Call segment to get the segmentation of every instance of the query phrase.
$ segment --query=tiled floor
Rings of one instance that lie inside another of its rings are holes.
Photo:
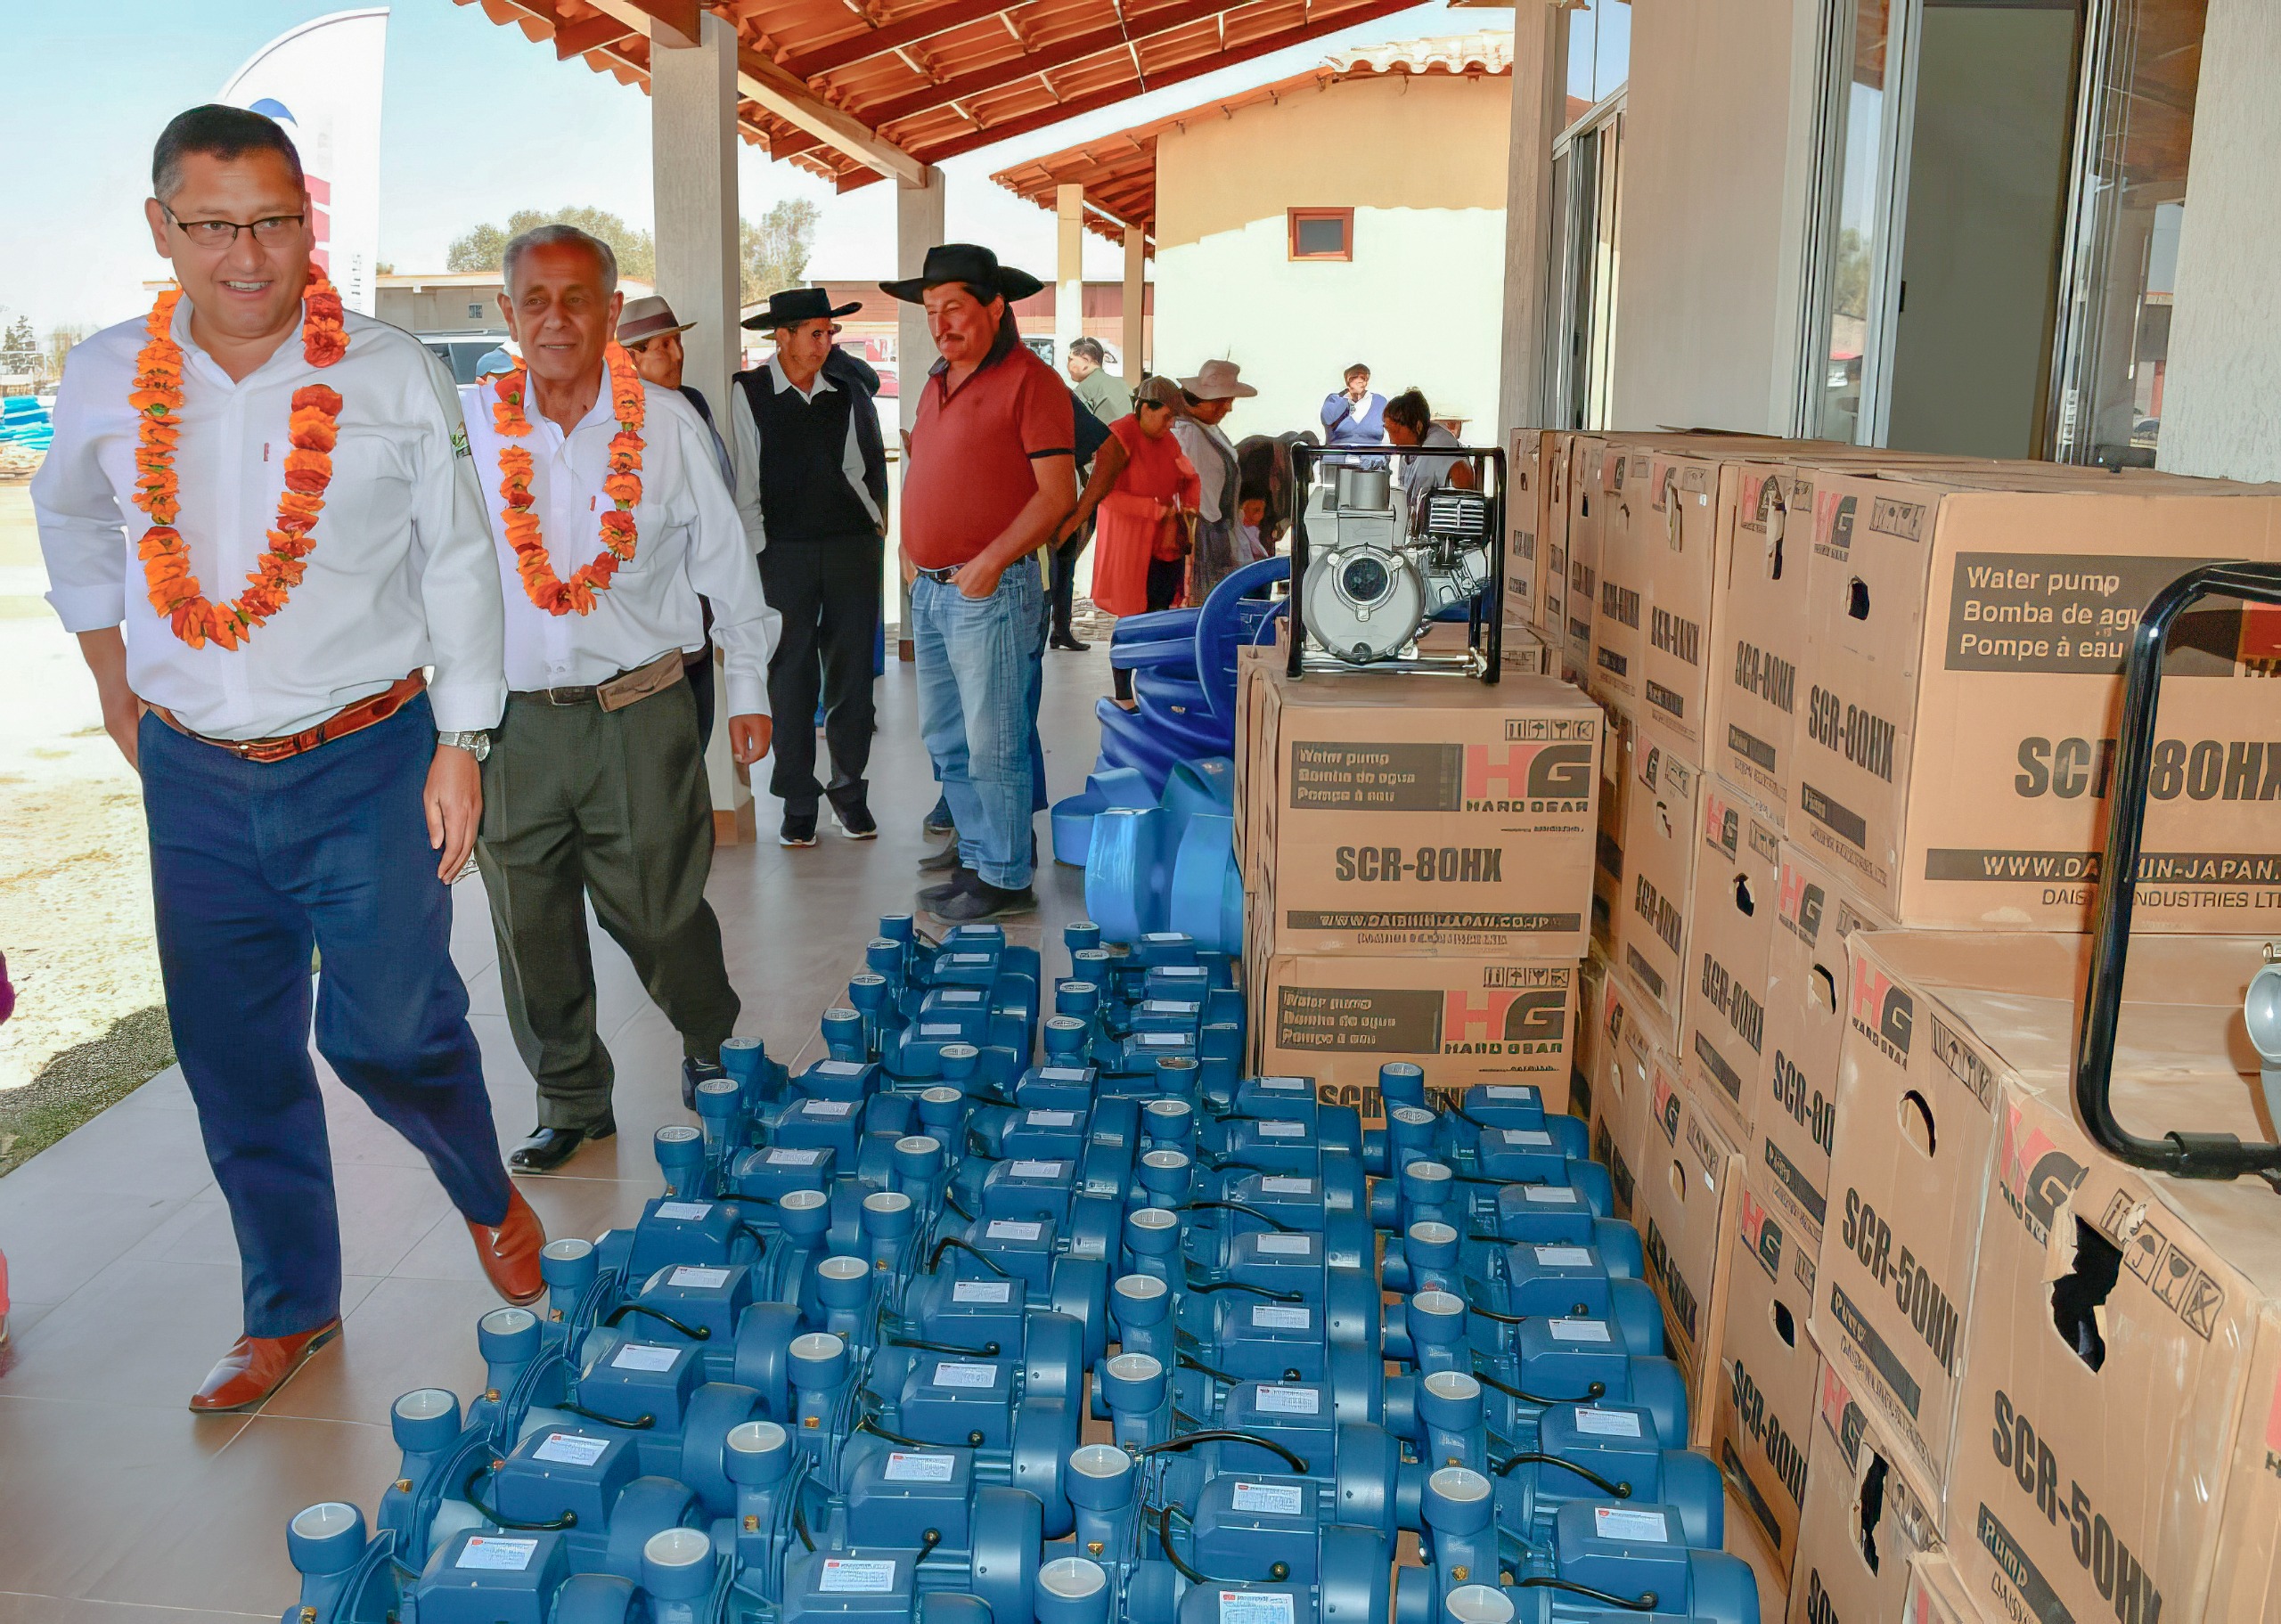
[[[372,1512],[397,1463],[385,1423],[391,1400],[413,1386],[480,1387],[472,1325],[496,1301],[484,1283],[464,1229],[417,1154],[324,1074],[346,1268],[345,1331],[253,1416],[193,1418],[184,1402],[240,1328],[236,1253],[181,1074],[171,1070],[0,1182],[0,1232],[15,1294],[12,1346],[0,1351],[0,1624],[171,1624],[278,1614],[298,1594],[282,1534],[290,1514],[319,1498],[351,1499]],[[882,682],[871,792],[883,837],[863,845],[827,832],[816,849],[788,852],[774,845],[774,804],[761,802],[762,844],[721,850],[709,893],[724,926],[730,974],[746,1004],[740,1025],[784,1057],[812,1042],[819,1012],[841,994],[880,913],[910,907],[920,820],[936,793],[916,736],[911,668],[891,664]],[[518,1180],[552,1234],[593,1234],[629,1219],[657,1187],[649,1142],[656,1125],[679,1120],[679,1039],[642,992],[624,955],[595,931],[601,1024],[617,1064],[617,1138],[585,1147],[560,1176]],[[454,949],[468,982],[503,1144],[529,1130],[532,1088],[506,1028],[487,915],[473,879],[460,893]],[[1108,680],[1103,649],[1050,656],[1043,722],[1052,794],[1080,790],[1099,739],[1091,705]],[[1059,926],[1083,912],[1082,875],[1049,867],[1040,877],[1041,913],[1012,934],[1044,946],[1049,971],[1061,967]]]

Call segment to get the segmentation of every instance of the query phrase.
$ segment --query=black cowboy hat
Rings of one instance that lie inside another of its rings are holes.
[[[861,308],[860,300],[833,308],[827,289],[816,287],[779,290],[770,296],[767,309],[742,320],[741,326],[748,330],[768,331],[793,326],[814,319],[834,320],[854,314]]]
[[[1001,265],[994,252],[983,246],[963,243],[945,243],[928,249],[921,274],[915,278],[879,283],[882,290],[900,300],[920,303],[927,288],[951,282],[966,283],[978,289],[992,290],[1011,303],[1040,292],[1045,283],[1022,270]]]

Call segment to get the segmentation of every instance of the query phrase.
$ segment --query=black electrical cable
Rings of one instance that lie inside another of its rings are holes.
[[[796,1497],[793,1506],[792,1517],[794,1528],[806,1550],[812,1553],[817,1548],[807,1527],[804,1513],[804,1507]]]
[[[1279,1234],[1300,1233],[1296,1228],[1256,1208],[1242,1203],[1213,1199],[1193,1201],[1175,1210],[1184,1212],[1206,1210],[1225,1210],[1252,1216]]]
[[[908,1449],[924,1449],[936,1447],[925,1444],[920,1440],[890,1432],[881,1427],[874,1417],[866,1415],[855,1423],[854,1430],[866,1432],[898,1447]]]
[[[1568,1580],[1543,1576],[1527,1576],[1518,1579],[1519,1587],[1541,1587],[1568,1592],[1605,1605],[1629,1612],[1652,1612],[1660,1600],[1656,1592],[1643,1591],[1637,1599],[1630,1599]]]
[[[710,1327],[691,1326],[658,1310],[639,1303],[625,1303],[612,1310],[601,1322],[606,1326],[615,1327],[627,1314],[638,1314],[657,1320],[693,1342],[703,1342],[710,1340]]]
[[[1582,1478],[1613,1498],[1625,1500],[1632,1497],[1633,1489],[1629,1481],[1613,1481],[1582,1465],[1560,1457],[1538,1451],[1521,1451],[1495,1465],[1492,1468],[1493,1474],[1500,1477],[1507,1476],[1518,1465],[1532,1463],[1561,1467]]]
[[[969,1222],[974,1221],[974,1215],[959,1204],[946,1188],[941,1195],[940,1198],[944,1204],[963,1220]]]
[[[477,1494],[475,1482],[495,1471],[492,1465],[478,1465],[468,1477],[462,1486],[462,1498],[488,1521],[501,1528],[520,1531],[556,1531],[574,1528],[577,1522],[576,1512],[567,1510],[555,1519],[544,1521],[519,1521],[507,1518],[488,1505]]]
[[[1473,1375],[1484,1385],[1521,1401],[1540,1405],[1590,1402],[1603,1397],[1607,1391],[1606,1383],[1597,1381],[1589,1383],[1585,1394],[1575,1398],[1554,1398],[1533,1394],[1476,1370]]]
[[[921,1537],[921,1551],[914,1560],[913,1568],[927,1560],[940,1544],[943,1537],[939,1530],[929,1528],[923,1530]]]
[[[954,1236],[944,1236],[937,1241],[928,1258],[928,1270],[930,1274],[936,1271],[943,1253],[947,1249],[955,1248],[974,1257],[1000,1278],[1011,1279],[1010,1274],[994,1261],[963,1239]]]
[[[566,1400],[551,1407],[583,1419],[625,1430],[648,1430],[654,1427],[656,1422],[654,1415],[646,1412],[630,1419],[620,1418],[593,1410],[576,1403]]]
[[[1239,1281],[1199,1282],[1190,1280],[1187,1284],[1188,1289],[1198,1294],[1210,1294],[1225,1291],[1234,1291],[1255,1295],[1272,1302],[1296,1303],[1306,1301],[1303,1293],[1293,1291],[1276,1291]]]
[[[1001,1351],[1001,1345],[996,1340],[989,1341],[978,1349],[951,1343],[906,1337],[890,1337],[887,1345],[932,1352],[961,1355],[978,1359],[996,1358]]]
[[[1176,1364],[1186,1368],[1193,1369],[1229,1386],[1240,1385],[1240,1379],[1217,1368],[1205,1364],[1187,1352],[1178,1352],[1176,1356]]]
[[[1483,1307],[1469,1298],[1466,1300],[1468,1310],[1494,1323],[1516,1326],[1521,1325],[1532,1317],[1509,1314]]]
[[[1286,1460],[1297,1473],[1304,1475],[1310,1472],[1307,1462],[1285,1446],[1258,1434],[1230,1429],[1208,1429],[1179,1436],[1163,1442],[1140,1448],[1136,1453],[1144,1457],[1165,1452],[1184,1451],[1200,1443],[1210,1441],[1244,1442],[1266,1449]]]

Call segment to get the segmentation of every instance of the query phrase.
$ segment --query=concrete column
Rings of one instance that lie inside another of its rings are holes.
[[[740,347],[739,212],[736,168],[737,33],[733,26],[706,12],[695,45],[676,47],[671,30],[656,30],[651,54],[652,153],[658,288],[681,320],[696,323],[683,337],[685,381],[703,392],[717,413],[726,410]],[[706,761],[717,845],[750,842],[756,834],[748,773],[731,761],[725,724],[715,727]]]
[[[1508,175],[1504,298],[1498,440],[1503,443],[1514,428],[1541,425],[1552,202],[1550,189],[1552,145],[1565,123],[1568,14],[1564,7],[1549,0],[1519,0],[1516,7]]]
[[[1124,380],[1128,388],[1138,387],[1145,369],[1146,322],[1145,239],[1141,227],[1127,225],[1124,232],[1123,306],[1121,340]]]
[[[1057,249],[1055,327],[1057,362],[1066,362],[1070,344],[1083,333],[1083,267],[1084,195],[1082,184],[1064,184],[1056,187]]]
[[[898,181],[896,191],[896,274],[901,279],[921,274],[927,250],[945,239],[944,180],[942,169],[929,166],[921,187]],[[920,304],[904,303],[899,312],[897,356],[900,428],[906,437],[914,424],[921,394],[937,355]],[[908,663],[912,657],[909,584],[902,582],[898,602],[898,658]],[[903,463],[898,458],[895,471],[899,486]],[[898,489],[895,512],[901,510]]]
[[[2157,462],[2166,471],[2256,481],[2281,480],[2281,418],[2273,408],[2281,393],[2281,281],[2272,270],[2281,246],[2281,193],[2273,184],[2273,153],[2281,148],[2281,102],[2272,92],[2281,70],[2281,11],[2269,0],[2211,0],[2207,14],[2178,265]]]

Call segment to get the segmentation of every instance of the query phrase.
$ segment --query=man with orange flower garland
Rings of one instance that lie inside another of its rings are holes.
[[[723,649],[731,754],[744,765],[767,754],[771,728],[765,676],[777,626],[706,425],[678,390],[646,383],[615,338],[622,297],[611,249],[576,228],[552,224],[519,235],[503,251],[501,307],[521,349],[522,365],[478,387],[470,428],[478,473],[495,518],[506,604],[507,708],[484,771],[485,809],[476,854],[489,895],[510,1027],[538,1087],[538,1126],[510,1159],[517,1171],[550,1171],[587,1140],[614,1134],[612,1061],[597,1032],[586,900],[683,1040],[683,1097],[712,1075],[740,1008],[726,973],[719,924],[704,894],[714,845],[711,805],[683,656],[704,646],[699,594],[713,608],[713,635]]]
[[[94,673],[107,730],[144,780],[158,941],[174,1041],[242,1257],[245,1332],[190,1400],[199,1412],[253,1408],[340,1328],[341,1254],[326,1122],[309,1039],[347,1085],[422,1152],[469,1227],[492,1285],[512,1302],[536,1299],[544,1230],[503,1168],[464,987],[449,955],[450,881],[466,864],[480,812],[479,758],[503,701],[500,588],[453,380],[419,343],[390,326],[349,314],[312,259],[310,207],[294,146],[268,118],[209,105],[179,115],[156,143],[148,224],[179,282],[146,318],[105,330],[72,350],[58,396],[53,445],[32,487],[53,605]],[[323,954],[312,1011],[311,948]]]

